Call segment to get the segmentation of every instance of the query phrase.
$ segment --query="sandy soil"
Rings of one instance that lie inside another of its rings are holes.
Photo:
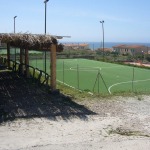
[[[20,119],[3,123],[0,126],[0,150],[149,150],[150,148],[150,96],[140,96],[138,97],[115,97],[108,100],[99,100],[95,99],[91,100],[86,100],[78,103],[85,106],[89,109],[98,114],[94,115],[88,115],[82,118],[76,117],[69,118],[65,119],[58,116],[54,119],[48,118],[44,118]]]

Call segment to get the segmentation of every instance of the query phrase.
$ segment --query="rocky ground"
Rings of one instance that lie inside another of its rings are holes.
[[[12,121],[3,122],[0,126],[0,150],[66,150],[130,150],[150,150],[150,96],[142,96],[134,97],[113,97],[105,99],[100,99],[94,98],[89,100],[85,99],[84,101],[76,101],[76,110],[72,102],[68,114],[66,109],[69,105],[67,100],[67,105],[65,104],[63,115],[59,114],[54,117],[45,117],[41,116],[31,117],[25,119],[21,118],[16,118]],[[54,111],[56,106],[52,104]]]

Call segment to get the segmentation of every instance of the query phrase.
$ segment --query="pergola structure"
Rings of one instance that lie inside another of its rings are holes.
[[[28,55],[29,50],[44,51],[50,51],[50,79],[51,91],[56,90],[56,52],[59,52],[63,50],[63,46],[60,44],[59,46],[57,39],[61,39],[64,37],[60,36],[43,35],[39,34],[32,34],[10,33],[0,33],[0,39],[1,43],[6,43],[7,45],[7,53],[8,67],[10,67],[10,47],[20,48],[20,64],[24,63],[23,62],[23,50],[25,54],[25,61],[24,59],[25,65],[29,65],[29,59]],[[27,69],[26,71],[27,77],[29,74],[29,69]],[[20,69],[23,71],[23,68]]]

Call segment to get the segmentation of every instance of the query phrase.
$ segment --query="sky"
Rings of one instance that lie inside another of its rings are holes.
[[[50,0],[47,4],[47,21],[46,26],[47,34],[53,35],[70,36],[72,38],[63,38],[62,42],[101,42],[103,38],[102,25],[99,21],[104,20],[104,36],[105,42],[131,42],[150,43],[150,0]],[[0,0],[0,33],[14,33],[14,16],[18,16],[15,20],[16,28],[16,33],[23,33],[44,34],[45,30],[45,7],[44,0]]]

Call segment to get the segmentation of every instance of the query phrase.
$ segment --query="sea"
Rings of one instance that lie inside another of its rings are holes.
[[[143,45],[149,47],[150,47],[150,43],[140,43],[134,42],[136,43],[128,42],[105,42],[104,45],[105,48],[112,48],[114,46],[122,44],[133,45]],[[65,43],[69,44],[67,43],[74,44],[82,44],[80,43],[84,44],[83,43],[89,44],[89,48],[92,50],[97,50],[95,49],[102,48],[103,47],[103,43],[101,42],[65,42]]]

